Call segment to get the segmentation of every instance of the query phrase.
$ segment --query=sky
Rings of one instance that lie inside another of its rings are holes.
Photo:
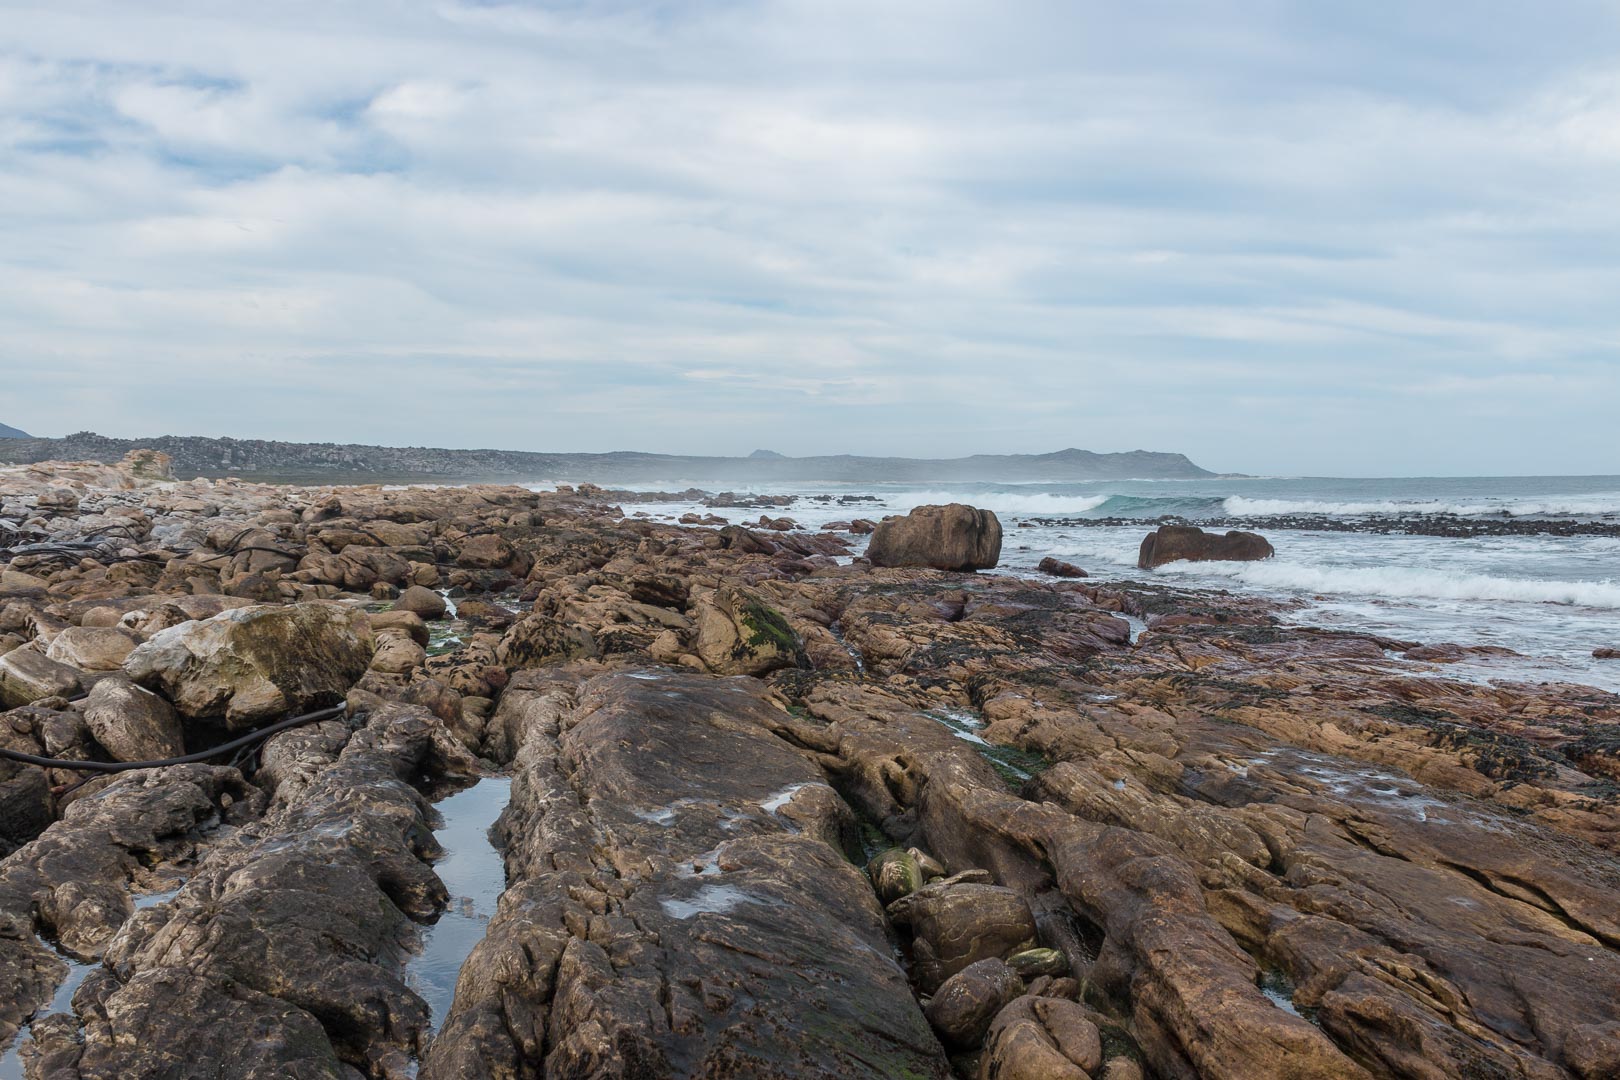
[[[0,0],[0,421],[37,433],[182,434],[506,449],[941,456],[1062,449],[1179,451],[1218,471],[1343,475],[1620,473],[1620,6],[1611,2],[1399,2],[833,0],[630,2]]]

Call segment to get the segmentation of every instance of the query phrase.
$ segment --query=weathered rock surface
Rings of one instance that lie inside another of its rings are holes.
[[[1071,563],[1048,556],[1041,559],[1037,567],[1039,571],[1058,577],[1067,578],[1084,578],[1089,576],[1085,570]]]
[[[127,762],[163,760],[185,755],[184,732],[176,711],[166,700],[120,676],[97,681],[90,691],[84,707],[85,722],[95,740],[113,760]]]
[[[968,571],[993,568],[999,560],[1002,540],[1002,528],[994,512],[954,503],[946,505],[921,505],[904,516],[887,518],[875,528],[865,556],[875,567],[928,567],[950,571]]]
[[[881,911],[863,876],[835,845],[854,828],[848,811],[807,758],[772,736],[766,723],[775,712],[754,682],[655,672],[632,672],[577,681],[560,674],[552,689],[531,691],[523,716],[504,720],[522,734],[512,804],[503,820],[510,887],[499,914],[463,972],[455,1007],[424,1065],[423,1077],[520,1076],[539,1062],[547,1076],[946,1076],[945,1060],[888,950]]]
[[[1151,569],[1175,561],[1253,561],[1271,558],[1275,553],[1269,542],[1256,533],[1232,530],[1224,534],[1209,533],[1195,526],[1163,525],[1145,537],[1139,551],[1138,566],[1142,569]]]
[[[928,1004],[925,1014],[945,1045],[957,1049],[971,1049],[980,1045],[992,1021],[1003,1008],[1025,992],[1024,980],[1002,960],[993,958],[975,962],[945,980]]]
[[[726,585],[697,602],[695,653],[712,672],[727,675],[760,675],[782,668],[808,666],[803,642],[782,615],[754,593]]]
[[[23,646],[0,654],[0,705],[11,708],[55,697],[66,697],[77,693],[80,688],[80,675],[75,669],[48,657],[43,650],[30,646]]]
[[[363,614],[323,603],[282,606],[258,606],[232,609],[208,619],[180,624],[158,632],[129,655],[123,670],[137,683],[160,691],[187,717],[223,716],[231,728],[249,728],[288,712],[317,708],[340,700],[363,673],[371,660],[374,644]]]

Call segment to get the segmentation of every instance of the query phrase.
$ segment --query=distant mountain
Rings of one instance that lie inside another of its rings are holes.
[[[25,439],[33,438],[22,430],[0,423],[0,438]]]
[[[132,449],[154,448],[172,455],[177,477],[259,476],[268,479],[329,481],[382,480],[502,480],[656,484],[837,482],[1062,481],[1102,479],[1192,479],[1217,475],[1193,464],[1182,454],[1142,451],[1102,454],[1073,448],[1042,455],[982,455],[944,460],[840,455],[794,458],[767,452],[745,458],[686,456],[625,452],[595,454],[420,448],[172,436],[121,440],[84,432],[57,439],[16,438],[0,443],[0,462],[25,463],[46,460],[117,461]]]

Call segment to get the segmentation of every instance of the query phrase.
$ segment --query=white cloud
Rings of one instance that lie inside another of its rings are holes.
[[[595,449],[955,452],[1147,446],[1185,451],[1216,469],[1340,472],[1620,470],[1608,429],[1620,400],[1619,131],[1613,14],[1573,4],[1562,20],[1525,10],[1471,25],[1417,6],[1381,23],[1346,7],[1190,3],[1147,9],[1028,0],[994,8],[963,2],[468,3],[274,4],[0,3],[9,43],[0,49],[0,420],[49,433],[88,427],[123,434],[220,430],[295,438]],[[1449,396],[1470,403],[1466,417],[1433,408]]]

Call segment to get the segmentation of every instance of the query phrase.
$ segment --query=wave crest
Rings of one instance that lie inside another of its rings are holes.
[[[1398,567],[1317,567],[1271,560],[1254,563],[1171,563],[1156,569],[1155,574],[1218,575],[1261,587],[1305,593],[1348,594],[1386,597],[1398,599],[1475,600],[1554,604],[1604,609],[1620,609],[1620,585],[1610,581],[1590,582],[1524,579]]]

